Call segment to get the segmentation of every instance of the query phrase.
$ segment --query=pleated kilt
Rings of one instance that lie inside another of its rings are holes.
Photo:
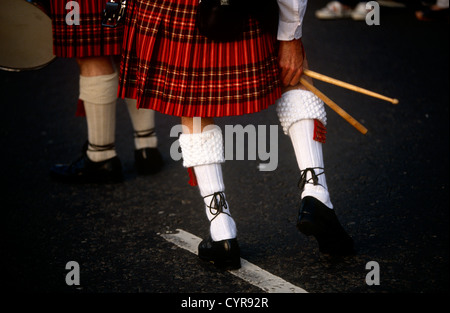
[[[50,15],[52,19],[54,55],[67,58],[78,57],[102,56],[113,55],[120,55],[123,41],[123,27],[112,28],[102,27],[101,23],[102,19],[102,14],[106,4],[106,0],[77,0],[80,10],[80,25],[68,25],[66,22],[66,15],[73,11],[73,7],[69,6],[66,10],[66,4],[70,2],[67,0],[52,0],[50,3]]]
[[[232,116],[257,112],[266,108],[281,96],[279,74],[277,62],[276,35],[262,31],[258,21],[249,19],[243,39],[235,42],[221,43],[209,40],[198,33],[195,22],[198,0],[133,0],[129,4],[124,35],[124,51],[122,61],[119,88],[119,96],[137,99],[137,107],[152,109],[168,115],[194,117],[192,116],[209,117]]]

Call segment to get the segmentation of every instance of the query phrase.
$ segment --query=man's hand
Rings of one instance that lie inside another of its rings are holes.
[[[303,46],[300,38],[296,40],[288,41],[280,41],[279,50],[279,64],[281,71],[281,81],[284,86],[295,86],[300,83],[300,78],[303,72],[303,63],[304,61]]]

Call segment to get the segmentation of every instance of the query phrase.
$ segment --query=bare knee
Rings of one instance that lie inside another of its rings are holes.
[[[80,74],[83,76],[96,76],[112,74],[115,70],[112,61],[111,57],[107,56],[101,56],[97,57],[89,57],[77,58],[77,62],[79,66],[80,70]]]
[[[214,122],[213,118],[207,117],[208,118],[202,117],[203,118],[197,117],[181,117],[181,121],[182,125],[187,127],[188,130],[189,128],[189,133],[197,133],[202,132],[205,127],[214,124]]]

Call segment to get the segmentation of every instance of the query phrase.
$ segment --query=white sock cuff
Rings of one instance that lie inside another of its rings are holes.
[[[282,127],[285,134],[289,135],[289,129],[294,123],[304,119],[318,119],[325,127],[327,121],[325,108],[323,101],[311,92],[306,90],[298,89],[285,92],[277,102],[276,110]]]
[[[96,104],[109,104],[117,100],[118,82],[118,74],[119,73],[115,72],[107,75],[93,76],[84,76],[80,75],[80,81],[79,79],[80,88],[80,92],[79,99],[88,102]]]
[[[202,133],[184,134],[180,134],[179,141],[183,158],[183,167],[189,167],[218,163],[222,163],[225,161],[224,154],[222,131],[217,127],[215,127],[210,130],[204,131]]]
[[[138,109],[137,106],[137,100],[132,98],[124,98],[124,100],[126,104],[129,108],[135,108],[136,110]]]

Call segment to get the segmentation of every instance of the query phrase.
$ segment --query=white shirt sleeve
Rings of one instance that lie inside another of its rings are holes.
[[[301,38],[302,36],[302,32],[303,20],[305,13],[307,5],[307,0],[277,0],[279,8],[279,19],[278,32],[277,39],[281,41],[288,41]]]

